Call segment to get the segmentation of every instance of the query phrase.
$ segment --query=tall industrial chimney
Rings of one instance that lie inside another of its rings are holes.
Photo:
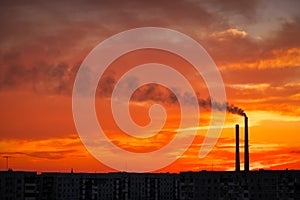
[[[236,141],[236,152],[235,150],[236,154],[235,167],[235,171],[238,171],[236,172],[240,171],[240,161],[239,146],[239,126],[237,123],[235,127]]]
[[[244,118],[245,128],[245,134],[244,143],[245,141],[244,148],[244,169],[245,171],[249,171],[249,154],[248,139],[248,118],[245,114]]]

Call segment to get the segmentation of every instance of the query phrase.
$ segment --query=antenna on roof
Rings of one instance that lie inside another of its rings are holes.
[[[9,158],[12,156],[3,156],[3,158],[6,158],[6,169],[9,170]]]

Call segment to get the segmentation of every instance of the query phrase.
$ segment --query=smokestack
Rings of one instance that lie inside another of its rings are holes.
[[[235,170],[236,172],[240,171],[240,162],[239,147],[239,126],[237,123],[235,127],[236,141],[236,155],[235,166]]]
[[[245,141],[244,148],[244,170],[248,172],[249,170],[249,154],[248,139],[248,118],[245,114],[244,116],[245,128],[245,134],[244,143]]]

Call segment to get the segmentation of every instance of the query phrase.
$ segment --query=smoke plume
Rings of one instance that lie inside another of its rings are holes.
[[[242,116],[246,116],[246,114],[243,109],[240,108],[232,104],[229,104],[228,101],[225,105],[225,103],[221,103],[213,100],[214,99],[208,98],[206,99],[198,99],[198,103],[200,107],[207,108],[213,108],[217,110],[222,111],[226,108],[226,111],[233,114],[237,114]]]
[[[243,116],[247,117],[246,116],[246,114],[243,109],[240,108],[231,104],[232,105],[227,104],[227,111],[233,114],[237,114]]]

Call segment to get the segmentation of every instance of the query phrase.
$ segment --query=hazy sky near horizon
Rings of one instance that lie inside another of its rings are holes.
[[[139,27],[162,27],[176,30],[189,36],[201,44],[215,61],[225,84],[227,101],[244,109],[249,116],[250,134],[250,169],[269,168],[273,169],[300,168],[300,135],[300,23],[299,0],[281,0],[230,0],[226,1],[218,0],[205,1],[200,0],[148,1],[93,1],[89,2],[77,0],[71,1],[1,1],[0,6],[0,131],[0,156],[10,156],[10,167],[17,170],[58,171],[69,171],[72,167],[76,171],[113,171],[89,154],[80,140],[74,125],[72,113],[72,90],[76,74],[81,63],[92,49],[102,41],[111,36],[120,32]],[[207,130],[210,118],[210,109],[200,108],[203,114],[198,127],[191,127],[199,131],[193,144],[176,162],[160,171],[210,170],[213,163],[214,170],[230,170],[234,168],[234,125],[238,123],[243,124],[243,117],[227,113],[224,129],[215,147],[205,159],[198,159],[199,147]],[[147,101],[144,96],[163,104],[171,116],[166,127],[167,133],[163,133],[144,144],[137,144],[138,140],[131,139],[114,130],[108,137],[127,150],[148,151],[159,148],[172,138],[180,116],[177,105],[163,101],[170,91],[160,88],[145,87],[135,93],[132,108],[134,117],[139,124],[144,125],[148,122],[147,114],[148,108],[134,103]],[[185,74],[189,73],[183,60],[177,60],[171,55],[144,51],[137,56],[133,54],[116,64],[100,84],[96,105],[100,119],[104,120],[108,130],[112,122],[102,119],[101,115],[108,115],[109,111],[102,105],[106,100],[100,98],[106,95],[129,63],[142,63],[148,53],[161,62],[174,65]],[[201,92],[199,98],[208,99],[207,89],[205,85],[198,88]],[[0,158],[0,170],[6,169],[5,158]]]

